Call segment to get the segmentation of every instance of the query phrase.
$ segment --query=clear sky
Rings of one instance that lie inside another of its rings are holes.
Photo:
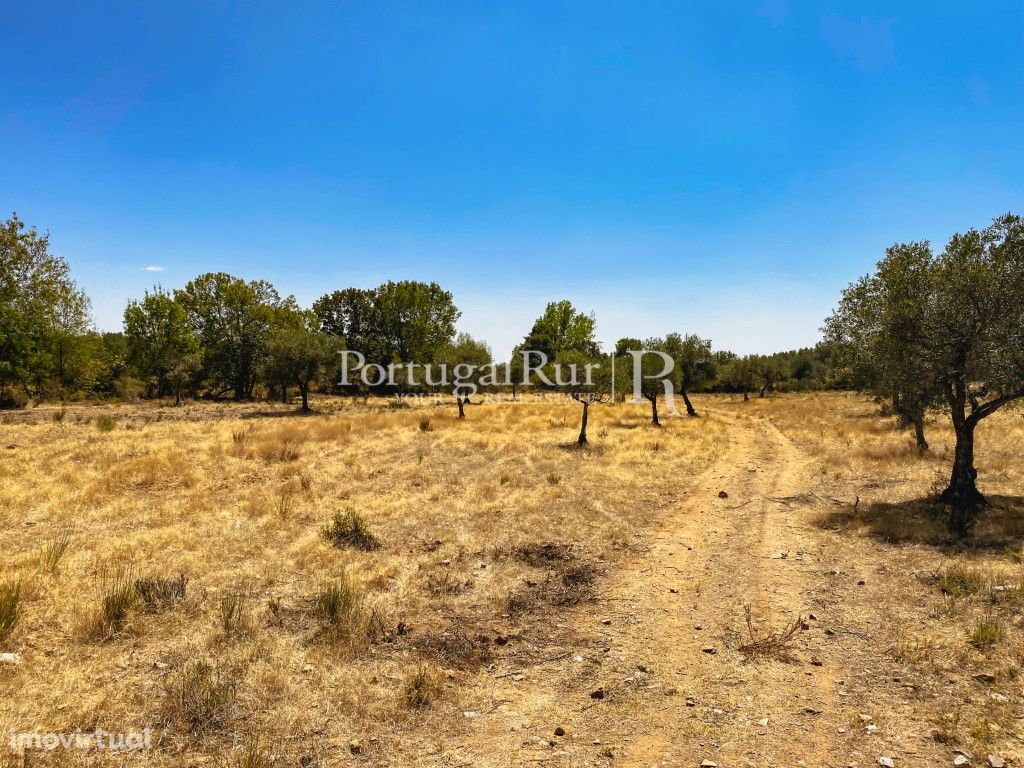
[[[566,298],[597,316],[600,339],[694,331],[738,352],[763,352],[812,344],[840,289],[871,266],[893,241],[928,238],[941,246],[951,232],[982,225],[1006,210],[1024,212],[1024,5],[1020,2],[602,2],[533,2],[155,3],[48,3],[7,3],[0,19],[0,207],[45,230],[91,297],[98,327],[118,329],[125,302],[156,282],[175,288],[204,270],[266,278],[307,305],[328,289],[400,279],[436,280],[452,291],[464,315],[459,325],[506,354],[549,300]]]

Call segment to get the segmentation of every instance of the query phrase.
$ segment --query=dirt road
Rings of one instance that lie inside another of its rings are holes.
[[[441,749],[453,764],[534,765],[698,766],[705,760],[720,766],[869,766],[888,756],[898,766],[952,765],[950,747],[934,742],[927,710],[921,705],[916,687],[885,653],[893,635],[883,608],[887,579],[884,552],[867,540],[849,541],[814,524],[821,511],[852,502],[832,498],[818,466],[766,420],[720,411],[705,417],[731,421],[730,448],[720,462],[696,478],[681,478],[679,501],[656,529],[645,534],[646,551],[606,578],[598,603],[551,618],[575,639],[568,655],[523,670],[506,663],[482,676],[466,706],[471,708],[458,744]],[[775,653],[752,658],[740,648],[750,641],[744,606],[749,606],[756,638],[803,620],[792,641]]]

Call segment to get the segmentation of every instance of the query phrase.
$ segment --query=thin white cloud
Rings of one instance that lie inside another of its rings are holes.
[[[164,266],[146,266],[139,269],[143,271],[150,272],[164,272]]]

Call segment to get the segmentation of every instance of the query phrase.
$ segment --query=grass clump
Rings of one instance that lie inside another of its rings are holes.
[[[21,588],[19,582],[7,582],[0,585],[0,644],[6,642],[13,632],[20,620],[21,612],[20,600],[21,596]]]
[[[341,548],[352,548],[367,551],[371,551],[380,548],[380,542],[370,531],[363,517],[354,510],[348,510],[344,512],[335,512],[331,522],[322,529],[322,536],[336,547]]]
[[[142,601],[147,613],[159,613],[169,610],[185,599],[188,579],[182,572],[176,577],[153,577],[137,579],[134,584],[136,592]]]
[[[405,681],[402,692],[403,700],[408,707],[414,709],[421,709],[430,705],[440,693],[441,685],[437,673],[428,665],[422,662]]]
[[[937,575],[936,584],[943,593],[952,597],[957,598],[976,594],[980,592],[986,587],[987,581],[984,575],[980,570],[964,566],[959,564],[955,564],[943,570]]]
[[[234,716],[237,701],[238,683],[236,675],[204,660],[188,661],[177,674],[170,678],[165,690],[168,719],[183,723],[193,734],[219,730],[227,726]]]
[[[346,640],[354,640],[360,637],[365,637],[368,630],[369,618],[362,595],[347,576],[343,577],[325,586],[316,597],[314,603],[314,611],[324,630],[336,638]]]
[[[100,603],[98,611],[92,617],[90,633],[109,639],[122,629],[138,599],[130,566],[110,570],[104,569],[100,575]]]
[[[219,621],[224,637],[229,639],[243,636],[248,633],[250,626],[247,596],[241,591],[236,590],[229,593],[221,598],[219,606]]]
[[[428,432],[433,430],[430,417],[422,417],[419,421],[418,425],[421,432]]]
[[[970,643],[976,648],[983,651],[992,647],[998,643],[1003,637],[1003,626],[1001,621],[997,616],[989,615],[978,620],[973,630],[970,635]]]
[[[42,572],[54,575],[58,573],[60,563],[71,546],[71,535],[69,531],[62,531],[43,545],[37,558],[38,569]]]

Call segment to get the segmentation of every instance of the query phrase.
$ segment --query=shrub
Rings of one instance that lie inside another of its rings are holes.
[[[20,617],[20,601],[21,593],[20,582],[9,583],[0,584],[0,644],[6,642],[18,624]]]
[[[354,510],[348,510],[344,512],[335,512],[331,522],[322,529],[322,535],[335,546],[341,548],[353,548],[368,551],[377,550],[380,546],[379,541],[370,531],[363,517]]]
[[[10,387],[0,387],[0,410],[5,409],[22,409],[26,407],[29,401],[28,396],[20,390]]]
[[[113,417],[108,415],[101,415],[96,417],[95,421],[95,425],[100,432],[109,432],[115,429],[118,421]]]
[[[63,407],[61,409],[53,413],[51,418],[54,423],[62,423],[66,415],[66,411]]]
[[[183,573],[175,577],[155,577],[136,579],[135,584],[135,591],[142,600],[146,611],[150,613],[159,613],[173,608],[175,604],[185,599],[188,579]]]
[[[432,426],[430,417],[422,417],[419,421],[419,430],[422,432],[427,432],[432,431]]]

